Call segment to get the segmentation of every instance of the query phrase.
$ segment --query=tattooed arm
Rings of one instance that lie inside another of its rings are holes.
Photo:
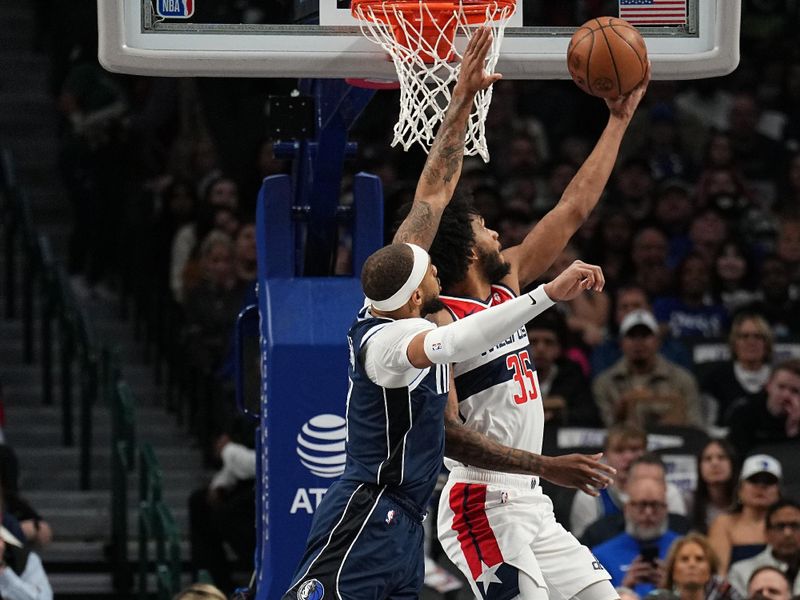
[[[452,197],[460,176],[465,142],[465,131],[475,94],[491,85],[500,78],[500,74],[487,75],[484,70],[485,59],[492,43],[491,30],[484,28],[475,32],[465,50],[457,83],[454,87],[450,104],[432,145],[418,184],[411,210],[399,227],[392,243],[415,243],[428,251],[436,234],[442,213]]]
[[[573,235],[588,217],[599,201],[614,166],[624,134],[649,84],[650,70],[648,65],[644,80],[630,93],[614,100],[606,100],[610,113],[607,125],[593,150],[564,191],[557,205],[542,218],[519,245],[506,249],[502,256],[510,263],[512,270],[511,285],[512,289],[522,289],[535,280],[550,267]]]
[[[445,456],[469,466],[511,473],[534,475],[564,487],[576,488],[593,496],[599,495],[599,490],[613,483],[612,477],[615,473],[614,468],[599,462],[603,454],[587,455],[575,454],[553,457],[544,456],[516,448],[508,447],[493,440],[484,434],[467,427],[462,421],[458,409],[458,402],[453,379],[451,379],[450,391],[445,412]]]

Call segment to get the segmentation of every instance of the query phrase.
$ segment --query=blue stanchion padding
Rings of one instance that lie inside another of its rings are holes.
[[[262,346],[265,388],[262,398],[262,500],[262,566],[257,598],[279,598],[289,585],[291,576],[301,557],[314,512],[328,487],[343,470],[345,461],[345,418],[348,356],[346,333],[363,300],[358,280],[351,278],[266,279],[260,301],[270,308],[261,324]]]
[[[353,227],[354,234],[352,244],[353,270],[354,276],[360,276],[363,265],[366,260],[371,254],[384,245],[383,234],[383,195],[382,184],[378,176],[360,171],[354,178],[353,189],[354,206]]]
[[[259,486],[257,503],[256,598],[262,600],[280,598],[287,588],[305,547],[306,538],[314,513],[326,490],[343,470],[345,461],[345,418],[348,361],[347,332],[364,300],[358,277],[295,277],[298,266],[294,227],[291,218],[291,181],[285,175],[266,178],[260,194],[256,218],[258,261],[258,295],[262,383],[258,476]],[[366,197],[380,191],[380,181],[366,174],[354,192],[357,215],[353,225],[354,253],[360,262],[382,245],[382,197]]]

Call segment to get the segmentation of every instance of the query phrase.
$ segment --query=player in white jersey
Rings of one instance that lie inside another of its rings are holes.
[[[454,380],[446,413],[446,454],[451,472],[441,498],[439,510],[439,538],[447,554],[469,580],[477,597],[489,600],[505,600],[516,597],[540,599],[577,597],[581,600],[610,600],[618,596],[609,582],[609,575],[589,551],[555,521],[551,501],[540,490],[538,477],[594,495],[609,483],[614,470],[600,462],[601,455],[541,456],[544,416],[536,373],[527,346],[527,336],[524,327],[505,341],[490,348],[477,358],[453,365]],[[502,251],[496,232],[487,228],[481,216],[462,199],[455,199],[445,210],[430,254],[438,269],[448,312],[437,315],[440,323],[453,322],[514,298],[550,266],[598,201],[613,168],[623,136],[649,82],[649,68],[644,82],[628,95],[607,103],[610,113],[608,123],[594,149],[565,190],[559,203],[537,224],[520,245]]]

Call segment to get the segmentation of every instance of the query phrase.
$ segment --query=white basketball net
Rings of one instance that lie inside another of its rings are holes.
[[[424,0],[420,0],[411,10],[407,1],[404,8],[385,2],[379,5],[356,5],[354,15],[359,19],[362,32],[367,38],[381,46],[392,58],[401,87],[399,119],[395,125],[392,146],[400,144],[406,151],[417,141],[427,153],[434,139],[436,128],[443,119],[451,98],[450,86],[457,80],[463,50],[475,27],[482,25],[492,28],[493,42],[486,60],[485,71],[490,74],[494,72],[507,23],[514,11],[513,6],[490,1],[483,3],[485,11],[483,23],[477,22],[473,11],[468,24],[462,2],[453,8],[453,13],[436,18]],[[492,98],[492,88],[477,93],[468,122],[465,145],[465,155],[479,154],[486,163],[490,160],[485,137],[485,121]],[[455,39],[459,36],[465,39],[461,50],[456,46]],[[397,23],[404,35],[394,34],[392,23]],[[422,23],[426,23],[427,41],[422,34]],[[435,28],[433,37],[430,28]]]

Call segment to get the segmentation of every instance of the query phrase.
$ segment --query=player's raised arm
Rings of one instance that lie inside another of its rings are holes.
[[[634,113],[645,93],[650,80],[649,64],[643,81],[630,93],[615,100],[606,100],[610,113],[608,123],[593,150],[564,191],[558,204],[537,223],[520,245],[505,250],[502,255],[510,264],[521,289],[538,278],[552,263],[597,204],[609,178],[616,161],[622,139]]]
[[[414,243],[428,251],[436,234],[442,213],[452,197],[461,172],[464,150],[466,126],[472,108],[475,95],[501,78],[500,74],[487,74],[484,69],[485,60],[492,43],[491,29],[481,28],[472,36],[464,53],[460,71],[446,114],[434,140],[417,186],[413,203],[409,213],[399,227],[392,243]]]

